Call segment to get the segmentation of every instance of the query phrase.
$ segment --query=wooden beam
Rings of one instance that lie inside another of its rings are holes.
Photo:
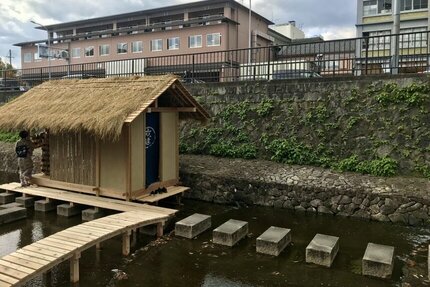
[[[148,108],[147,111],[148,113],[159,112],[165,112],[165,113],[169,112],[173,113],[174,112],[187,112],[192,113],[197,112],[197,108],[193,107],[155,107],[153,108]]]
[[[124,233],[123,232],[122,241],[122,253],[124,256],[128,256],[130,253],[131,248],[130,247],[130,238],[131,232],[130,230]]]
[[[79,259],[81,255],[80,253],[75,253],[71,259],[70,260],[70,279],[71,283],[75,283],[79,282]]]
[[[95,177],[96,177],[95,181],[96,189],[96,195],[99,196],[100,190],[100,186],[101,176],[100,178],[101,172],[101,154],[100,145],[100,141],[98,138],[96,141],[96,163]]]
[[[132,164],[131,145],[131,136],[132,138],[131,131],[131,124],[127,124],[125,127],[125,132],[124,134],[126,142],[126,193],[126,200],[129,201],[131,200],[131,182],[132,178],[131,173]]]
[[[32,179],[32,183],[37,184],[35,185],[46,187],[65,190],[70,191],[74,191],[82,193],[93,194],[97,193],[96,192],[96,187],[94,186],[90,186],[71,183],[56,181],[40,175],[34,175]]]
[[[159,238],[163,236],[164,230],[164,222],[159,222],[161,223],[157,223],[157,238]]]

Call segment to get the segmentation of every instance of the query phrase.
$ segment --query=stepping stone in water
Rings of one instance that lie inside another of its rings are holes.
[[[11,222],[26,218],[27,216],[27,212],[26,208],[22,207],[9,207],[11,208],[0,209],[0,224],[8,223]]]
[[[202,214],[196,213],[180,221],[175,224],[175,235],[191,239],[202,233],[211,227],[211,216]]]
[[[332,264],[336,256],[339,249],[339,237],[332,236],[320,234],[317,234],[306,248],[306,263],[312,263],[323,266],[327,267],[331,267]]]
[[[248,234],[248,222],[240,221],[231,219],[214,230],[213,231],[213,243],[232,247],[233,246]]]
[[[7,193],[0,193],[0,204],[6,204],[11,203],[15,201],[16,194],[15,193],[11,193],[5,192]]]
[[[256,239],[256,252],[276,256],[280,254],[291,241],[291,230],[289,229],[281,228],[272,226]]]
[[[363,259],[362,263],[362,267],[363,275],[381,278],[390,278],[393,270],[394,262],[394,247],[390,246],[374,244],[375,243],[368,243]]]

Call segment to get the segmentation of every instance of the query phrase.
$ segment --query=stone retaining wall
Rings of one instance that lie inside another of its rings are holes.
[[[191,191],[187,196],[191,198],[221,204],[256,205],[278,208],[294,209],[300,212],[318,213],[411,225],[430,225],[430,215],[429,211],[430,199],[428,192],[430,188],[430,181],[425,179],[401,177],[389,178],[382,178],[351,173],[338,173],[324,169],[312,167],[290,166],[266,161],[256,160],[224,159],[205,156],[183,155],[181,159],[181,180],[184,185],[191,187]]]

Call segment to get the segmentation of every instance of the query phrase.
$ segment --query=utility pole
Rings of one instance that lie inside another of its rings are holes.
[[[34,24],[39,26],[47,32],[48,36],[47,51],[48,49],[48,79],[51,80],[51,46],[51,40],[50,33],[49,29],[45,26],[32,20],[30,22]]]
[[[9,60],[10,67],[12,67],[12,60],[14,57],[13,58],[11,49],[9,49],[9,53],[7,57]]]
[[[252,30],[251,26],[252,22],[252,5],[251,0],[249,0],[249,21],[248,26],[249,24],[248,35],[249,39],[248,44],[248,49],[249,47],[248,54],[248,62],[250,65],[251,61],[251,56],[252,50],[251,52],[252,46]]]
[[[391,42],[391,73],[394,74],[398,74],[399,72],[399,54],[400,22],[400,0],[393,0],[393,28],[392,30],[393,38]]]

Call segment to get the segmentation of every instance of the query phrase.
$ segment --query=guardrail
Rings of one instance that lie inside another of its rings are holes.
[[[233,82],[237,81],[290,79],[316,77],[357,76],[376,74],[424,73],[430,72],[429,38],[429,31],[391,35],[392,34],[328,41],[295,41],[290,44],[286,45],[190,54],[141,58],[113,61],[96,62],[6,71],[0,71],[0,87],[10,87],[13,81],[17,82],[22,87],[34,85],[49,79],[49,70],[52,79],[67,78],[110,77],[141,75],[155,75],[169,73],[177,74],[183,77],[185,82],[193,83],[200,82]]]

